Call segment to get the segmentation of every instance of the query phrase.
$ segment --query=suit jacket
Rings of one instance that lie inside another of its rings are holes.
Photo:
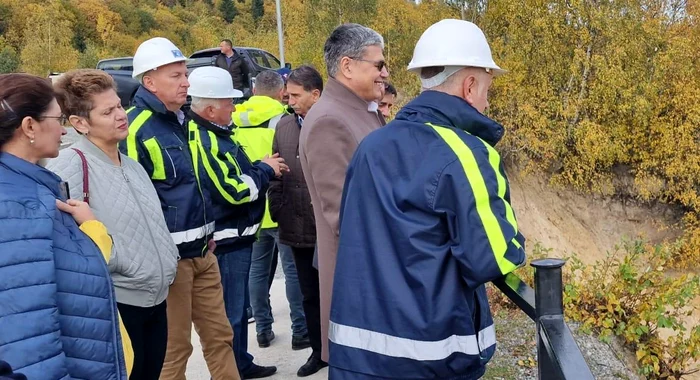
[[[347,167],[360,141],[371,132],[385,125],[385,119],[375,110],[371,110],[367,102],[337,80],[330,78],[319,101],[312,107],[304,121],[304,126],[301,130],[299,149],[301,164],[311,197],[316,222],[321,313],[321,327],[323,348],[322,359],[328,362],[328,332],[332,289],[339,235],[339,212]]]
[[[290,167],[290,172],[286,173],[280,178],[271,179],[268,195],[272,220],[278,223],[279,229],[279,243],[301,248],[311,248],[316,246],[316,230],[313,210],[310,196],[299,157],[299,138],[302,127],[297,114],[284,116],[277,125],[273,142],[273,153],[279,153]]]

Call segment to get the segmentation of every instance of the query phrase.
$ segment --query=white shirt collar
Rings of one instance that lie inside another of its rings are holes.
[[[377,112],[379,104],[375,101],[373,101],[368,103],[368,112]]]

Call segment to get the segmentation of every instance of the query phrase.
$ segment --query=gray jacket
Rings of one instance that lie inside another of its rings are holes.
[[[161,208],[160,201],[149,177],[141,165],[127,156],[120,153],[122,166],[114,165],[107,155],[82,135],[76,143],[61,151],[57,158],[49,160],[46,167],[68,182],[71,198],[83,200],[83,175],[81,159],[72,148],[77,148],[85,154],[88,164],[90,206],[97,219],[106,226],[114,241],[111,258],[108,264],[114,284],[117,302],[140,307],[151,307],[161,303],[167,298],[169,285],[173,282],[177,270],[178,250],[169,233]]]

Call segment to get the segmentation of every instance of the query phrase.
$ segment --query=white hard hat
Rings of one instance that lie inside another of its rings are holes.
[[[424,88],[432,88],[442,83],[451,75],[465,67],[472,67],[485,68],[496,76],[506,73],[506,71],[500,68],[493,60],[490,47],[482,30],[476,25],[468,21],[453,19],[444,19],[432,25],[422,34],[415,47],[412,59],[408,66],[408,70],[420,74],[422,68],[431,67],[445,67],[444,71],[431,78],[420,78]]]
[[[182,52],[168,39],[161,37],[155,37],[143,42],[138,48],[133,58],[133,67],[132,78],[138,78],[149,71],[168,64],[178,62],[185,62],[186,58]]]
[[[241,91],[234,89],[231,77],[227,70],[217,67],[201,67],[192,71],[188,79],[190,84],[188,91],[188,95],[194,97],[210,99],[224,99],[239,98],[244,95]]]

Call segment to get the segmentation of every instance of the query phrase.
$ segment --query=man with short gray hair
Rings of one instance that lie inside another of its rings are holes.
[[[339,231],[339,212],[347,166],[359,143],[369,133],[385,124],[383,117],[377,112],[378,106],[376,102],[382,95],[385,80],[389,74],[383,53],[384,43],[382,36],[375,31],[359,24],[344,24],[335,29],[325,43],[324,54],[329,79],[319,100],[308,113],[300,137],[299,153],[302,167],[313,205],[317,231],[318,262],[321,312],[322,360],[328,362],[328,334],[331,298]]]

